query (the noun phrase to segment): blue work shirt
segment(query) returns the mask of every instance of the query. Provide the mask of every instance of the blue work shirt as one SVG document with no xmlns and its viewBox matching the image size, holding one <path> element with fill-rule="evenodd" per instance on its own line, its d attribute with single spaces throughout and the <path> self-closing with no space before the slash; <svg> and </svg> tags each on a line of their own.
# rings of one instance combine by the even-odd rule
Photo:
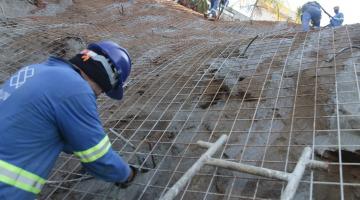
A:
<svg viewBox="0 0 360 200">
<path fill-rule="evenodd" d="M 32 65 L 22 68 L 0 87 L 0 199 L 34 199 L 36 194 L 23 190 L 20 186 L 1 178 L 10 173 L 8 179 L 15 170 L 11 171 L 3 168 L 14 169 L 18 168 L 26 171 L 22 179 L 18 178 L 20 182 L 27 179 L 30 173 L 46 180 L 58 156 L 65 148 L 79 157 L 83 165 L 89 173 L 106 181 L 115 182 L 125 182 L 130 174 L 130 168 L 112 148 L 108 138 L 105 134 L 98 116 L 96 101 L 96 97 L 90 86 L 68 62 L 59 58 L 50 57 L 46 62 Z"/>
<path fill-rule="evenodd" d="M 344 16 L 343 13 L 339 13 L 341 12 L 337 13 L 332 19 L 331 17 L 330 23 L 332 27 L 336 27 L 341 26 L 344 20 Z"/>
<path fill-rule="evenodd" d="M 319 9 L 321 9 L 321 5 L 317 2 L 315 1 L 311 1 L 313 2 L 307 2 L 307 3 L 303 5 L 302 10 L 303 12 L 307 10 L 307 8 L 311 7 L 315 7 Z"/>
</svg>

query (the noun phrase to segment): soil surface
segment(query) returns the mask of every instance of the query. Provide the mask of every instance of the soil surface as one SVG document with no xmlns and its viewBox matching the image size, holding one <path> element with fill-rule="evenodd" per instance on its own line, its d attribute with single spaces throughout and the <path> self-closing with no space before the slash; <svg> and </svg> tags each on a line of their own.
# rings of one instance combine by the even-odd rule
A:
<svg viewBox="0 0 360 200">
<path fill-rule="evenodd" d="M 129 50 L 133 64 L 131 75 L 126 84 L 124 99 L 118 103 L 102 95 L 98 100 L 99 111 L 105 130 L 111 138 L 113 148 L 132 164 L 138 165 L 147 170 L 138 176 L 133 185 L 126 189 L 120 189 L 112 184 L 95 179 L 78 179 L 87 175 L 76 157 L 64 154 L 60 156 L 49 178 L 52 183 L 47 184 L 38 199 L 159 199 L 206 150 L 195 144 L 199 140 L 215 142 L 222 134 L 227 134 L 229 138 L 224 148 L 220 149 L 214 157 L 289 172 L 293 170 L 304 147 L 309 146 L 313 148 L 313 159 L 331 162 L 329 171 L 307 170 L 299 186 L 295 199 L 341 199 L 341 194 L 346 199 L 359 199 L 360 159 L 360 117 L 359 72 L 360 53 L 356 45 L 360 45 L 360 25 L 354 25 L 305 33 L 297 26 L 283 22 L 253 22 L 207 21 L 200 15 L 171 1 L 139 0 L 135 1 L 115 0 L 90 1 L 80 0 L 45 1 L 46 7 L 39 9 L 28 1 L 6 0 L 0 3 L 2 11 L 0 18 L 0 84 L 20 67 L 45 60 L 50 55 L 54 55 L 69 58 L 92 42 L 100 40 L 112 40 Z M 286 186 L 284 182 L 212 167 L 205 166 L 177 197 L 184 199 L 279 199 L 282 189 Z M 257 35 L 257 39 L 245 50 L 248 44 Z M 110 128 L 122 137 L 117 136 Z"/>
</svg>

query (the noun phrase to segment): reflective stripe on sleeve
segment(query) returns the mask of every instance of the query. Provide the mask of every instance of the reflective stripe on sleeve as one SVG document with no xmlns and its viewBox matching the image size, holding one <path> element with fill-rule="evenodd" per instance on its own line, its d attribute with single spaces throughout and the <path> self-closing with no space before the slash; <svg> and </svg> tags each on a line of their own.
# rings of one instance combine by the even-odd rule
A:
<svg viewBox="0 0 360 200">
<path fill-rule="evenodd" d="M 105 136 L 98 144 L 86 150 L 82 151 L 74 152 L 74 154 L 80 158 L 81 162 L 88 163 L 88 162 L 92 162 L 96 160 L 101 157 L 107 153 L 111 146 L 108 136 Z"/>
<path fill-rule="evenodd" d="M 13 186 L 18 188 L 32 193 L 37 194 L 40 192 L 42 187 L 45 183 L 45 179 L 44 179 L 37 175 L 11 164 L 2 160 L 0 160 L 0 182 Z"/>
</svg>

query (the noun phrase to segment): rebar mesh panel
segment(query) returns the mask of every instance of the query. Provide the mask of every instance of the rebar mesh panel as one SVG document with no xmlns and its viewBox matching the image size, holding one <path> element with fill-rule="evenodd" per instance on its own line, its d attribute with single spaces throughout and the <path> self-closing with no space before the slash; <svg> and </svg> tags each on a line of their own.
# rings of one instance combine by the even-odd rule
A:
<svg viewBox="0 0 360 200">
<path fill-rule="evenodd" d="M 42 16 L 3 18 L 0 24 L 0 83 L 22 66 L 42 61 L 51 54 L 68 58 L 93 41 L 111 39 L 127 48 L 133 59 L 133 70 L 122 102 L 116 102 L 102 95 L 98 100 L 99 113 L 106 131 L 115 150 L 129 162 L 140 166 L 148 171 L 140 174 L 128 189 L 119 189 L 111 183 L 89 178 L 77 158 L 66 154 L 61 154 L 39 199 L 159 199 L 206 150 L 194 144 L 199 140 L 213 142 L 222 134 L 227 134 L 229 138 L 224 147 L 214 157 L 288 172 L 292 171 L 304 147 L 309 145 L 313 150 L 313 158 L 330 162 L 329 172 L 307 170 L 299 186 L 296 199 L 356 199 L 360 196 L 359 174 L 359 113 L 360 99 L 358 73 L 359 61 L 360 27 L 356 25 L 305 33 L 296 31 L 285 23 L 245 22 L 207 22 L 170 1 L 89 1 L 79 0 L 55 16 Z M 279 199 L 284 186 L 284 182 L 207 166 L 193 178 L 179 195 L 177 199 Z M 260 35 L 243 56 L 243 50 L 255 35 Z"/>
</svg>

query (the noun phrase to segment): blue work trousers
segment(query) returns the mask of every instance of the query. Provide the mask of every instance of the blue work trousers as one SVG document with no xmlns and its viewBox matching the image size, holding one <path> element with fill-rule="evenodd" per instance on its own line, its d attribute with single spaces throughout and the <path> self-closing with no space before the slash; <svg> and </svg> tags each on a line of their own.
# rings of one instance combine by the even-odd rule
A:
<svg viewBox="0 0 360 200">
<path fill-rule="evenodd" d="M 214 15 L 218 14 L 217 13 L 218 8 L 220 1 L 221 0 L 211 0 L 210 12 Z"/>
<path fill-rule="evenodd" d="M 319 28 L 320 26 L 321 14 L 321 10 L 318 8 L 314 6 L 308 6 L 303 10 L 302 17 L 302 25 L 303 31 L 308 31 L 309 29 L 309 24 L 311 20 L 312 25 L 315 27 Z"/>
</svg>

